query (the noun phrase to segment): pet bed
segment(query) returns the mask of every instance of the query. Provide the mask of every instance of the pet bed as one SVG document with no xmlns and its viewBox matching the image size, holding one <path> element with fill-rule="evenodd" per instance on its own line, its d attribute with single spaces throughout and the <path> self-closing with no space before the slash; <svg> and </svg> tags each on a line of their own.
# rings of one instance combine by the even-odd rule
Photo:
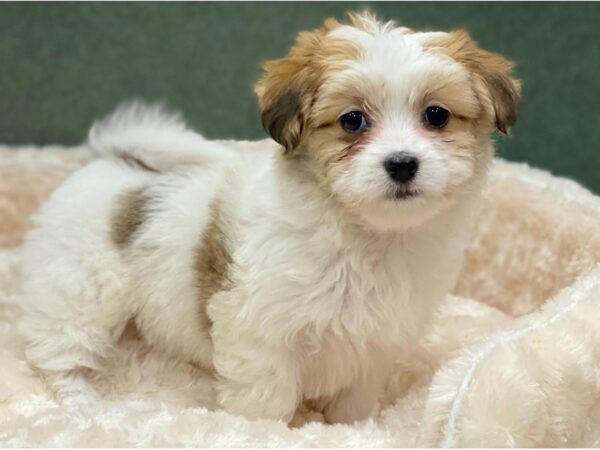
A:
<svg viewBox="0 0 600 450">
<path fill-rule="evenodd" d="M 18 257 L 29 215 L 62 179 L 91 157 L 84 149 L 36 148 L 0 149 L 0 393 L 0 446 L 206 446 L 211 447 L 254 446 L 368 446 L 448 446 L 600 446 L 600 199 L 573 182 L 527 166 L 496 160 L 484 196 L 483 208 L 473 224 L 477 237 L 467 253 L 464 268 L 455 290 L 443 304 L 415 356 L 398 362 L 377 417 L 351 425 L 325 425 L 317 419 L 297 429 L 275 421 L 251 422 L 216 409 L 210 376 L 194 367 L 165 357 L 142 344 L 133 329 L 126 332 L 104 370 L 90 375 L 90 382 L 102 396 L 81 395 L 59 405 L 48 391 L 42 379 L 25 364 L 23 344 L 15 330 L 20 303 Z"/>
</svg>

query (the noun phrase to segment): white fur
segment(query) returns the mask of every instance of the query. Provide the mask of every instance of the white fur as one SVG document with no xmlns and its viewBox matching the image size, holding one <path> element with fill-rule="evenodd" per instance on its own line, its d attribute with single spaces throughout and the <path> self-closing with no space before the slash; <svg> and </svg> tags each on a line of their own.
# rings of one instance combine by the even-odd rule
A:
<svg viewBox="0 0 600 450">
<path fill-rule="evenodd" d="M 216 370 L 218 402 L 227 410 L 251 418 L 270 418 L 290 421 L 301 400 L 314 399 L 330 422 L 349 422 L 367 417 L 374 409 L 393 362 L 400 356 L 410 355 L 435 306 L 452 286 L 459 270 L 474 194 L 466 191 L 448 201 L 434 198 L 402 204 L 382 201 L 363 202 L 362 222 L 298 168 L 294 160 L 285 159 L 271 140 L 249 145 L 210 142 L 189 130 L 176 118 L 136 106 L 121 111 L 92 129 L 89 145 L 107 158 L 93 162 L 73 175 L 56 191 L 35 218 L 36 228 L 28 236 L 25 251 L 27 313 L 21 328 L 26 338 L 28 359 L 36 366 L 55 376 L 72 375 L 78 367 L 98 368 L 129 320 L 134 319 L 145 340 L 183 359 Z M 231 287 L 212 296 L 207 312 L 214 325 L 206 330 L 198 319 L 201 304 L 193 258 L 199 248 L 211 201 L 219 205 L 232 258 Z M 143 186 L 151 199 L 146 218 L 132 244 L 123 251 L 110 240 L 111 217 L 119 194 Z M 404 137 L 424 159 L 432 192 L 467 172 L 484 176 L 485 166 L 454 167 L 410 133 Z M 341 179 L 338 193 L 361 196 L 359 182 L 386 178 L 380 165 L 359 158 L 374 158 L 372 150 L 357 158 L 353 180 Z M 112 155 L 126 152 L 160 173 L 128 166 Z M 389 53 L 374 56 L 380 63 Z M 373 191 L 385 194 L 385 185 Z"/>
</svg>

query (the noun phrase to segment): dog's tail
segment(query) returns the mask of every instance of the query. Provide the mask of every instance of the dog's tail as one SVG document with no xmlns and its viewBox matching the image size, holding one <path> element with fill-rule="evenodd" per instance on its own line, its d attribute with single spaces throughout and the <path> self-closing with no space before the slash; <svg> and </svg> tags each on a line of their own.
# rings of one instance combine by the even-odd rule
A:
<svg viewBox="0 0 600 450">
<path fill-rule="evenodd" d="M 116 158 L 146 170 L 157 172 L 165 172 L 184 165 L 205 164 L 220 161 L 229 154 L 231 150 L 213 141 L 209 141 L 199 134 L 189 129 L 179 115 L 168 112 L 159 104 L 148 104 L 138 101 L 133 101 L 122 105 L 111 114 L 93 125 L 88 136 L 88 145 L 98 156 Z"/>
</svg>

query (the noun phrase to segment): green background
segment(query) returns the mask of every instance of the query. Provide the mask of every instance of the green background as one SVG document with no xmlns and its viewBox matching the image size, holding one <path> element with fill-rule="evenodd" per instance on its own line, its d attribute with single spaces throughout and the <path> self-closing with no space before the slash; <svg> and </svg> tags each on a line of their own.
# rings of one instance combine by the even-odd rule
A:
<svg viewBox="0 0 600 450">
<path fill-rule="evenodd" d="M 191 125 L 209 137 L 254 139 L 265 136 L 251 88 L 263 59 L 282 56 L 299 30 L 317 27 L 328 15 L 343 18 L 344 11 L 367 8 L 409 27 L 446 30 L 465 26 L 483 47 L 502 53 L 517 62 L 517 72 L 524 85 L 520 118 L 510 139 L 499 138 L 498 155 L 545 168 L 560 175 L 573 178 L 600 194 L 600 101 L 600 3 L 478 3 L 470 2 L 388 3 L 172 3 L 0 3 L 0 142 L 12 144 L 75 144 L 82 141 L 92 120 L 111 111 L 121 100 L 136 98 L 165 101 L 167 105 L 182 112 Z"/>
</svg>

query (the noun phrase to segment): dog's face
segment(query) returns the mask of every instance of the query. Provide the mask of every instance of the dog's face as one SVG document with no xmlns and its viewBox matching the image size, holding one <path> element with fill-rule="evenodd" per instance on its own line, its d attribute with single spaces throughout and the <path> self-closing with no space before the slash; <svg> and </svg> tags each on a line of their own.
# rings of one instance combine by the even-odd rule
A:
<svg viewBox="0 0 600 450">
<path fill-rule="evenodd" d="M 490 134 L 494 129 L 506 133 L 515 120 L 520 87 L 518 82 L 510 77 L 512 64 L 500 56 L 480 49 L 465 32 L 439 33 L 415 33 L 408 29 L 380 23 L 371 15 L 351 15 L 353 25 L 342 25 L 330 19 L 317 31 L 301 33 L 287 58 L 266 62 L 264 75 L 256 84 L 264 125 L 274 139 L 284 147 L 284 154 L 312 173 L 323 187 L 346 207 L 359 214 L 367 224 L 378 229 L 397 228 L 417 225 L 453 204 L 460 194 L 476 188 L 483 177 L 492 154 Z"/>
</svg>

